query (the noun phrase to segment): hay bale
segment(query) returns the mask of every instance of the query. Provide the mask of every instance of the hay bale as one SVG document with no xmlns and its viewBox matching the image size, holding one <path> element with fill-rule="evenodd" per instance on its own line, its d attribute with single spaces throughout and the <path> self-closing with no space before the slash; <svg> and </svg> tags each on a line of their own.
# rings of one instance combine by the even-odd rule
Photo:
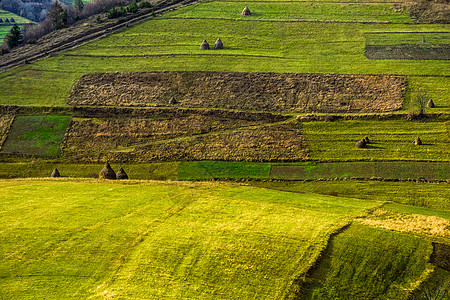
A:
<svg viewBox="0 0 450 300">
<path fill-rule="evenodd" d="M 367 135 L 366 137 L 365 135 L 364 140 L 367 145 L 368 143 L 369 145 L 370 141 Z"/>
<path fill-rule="evenodd" d="M 355 146 L 357 147 L 355 148 L 366 148 L 366 143 L 364 139 L 361 139 L 361 140 L 357 142 Z"/>
<path fill-rule="evenodd" d="M 175 105 L 177 102 L 175 98 L 173 97 L 171 97 L 169 101 L 170 106 L 171 105 Z"/>
<path fill-rule="evenodd" d="M 120 168 L 116 174 L 116 178 L 119 180 L 122 180 L 129 179 L 127 174 L 123 169 L 121 166 Z"/>
<path fill-rule="evenodd" d="M 56 178 L 61 177 L 59 172 L 57 168 L 54 168 L 53 172 L 51 173 L 51 177 Z"/>
<path fill-rule="evenodd" d="M 223 44 L 221 40 L 219 39 L 221 38 L 218 38 L 215 43 L 214 45 L 214 49 L 223 49 Z"/>
<path fill-rule="evenodd" d="M 248 7 L 246 5 L 245 7 L 241 13 L 241 15 L 246 16 L 250 16 L 251 14 L 251 13 Z"/>
<path fill-rule="evenodd" d="M 435 108 L 435 105 L 432 99 L 430 99 L 427 104 L 427 107 L 430 108 Z"/>
<path fill-rule="evenodd" d="M 209 45 L 206 40 L 206 39 L 201 43 L 200 48 L 202 50 L 209 50 L 210 48 L 209 49 Z"/>
<path fill-rule="evenodd" d="M 102 179 L 108 179 L 115 180 L 116 178 L 116 174 L 112 168 L 111 167 L 109 163 L 107 162 L 104 166 L 104 167 L 99 174 L 99 178 Z"/>
<path fill-rule="evenodd" d="M 414 144 L 417 145 L 422 145 L 422 142 L 420 138 L 418 137 L 414 140 Z"/>
</svg>

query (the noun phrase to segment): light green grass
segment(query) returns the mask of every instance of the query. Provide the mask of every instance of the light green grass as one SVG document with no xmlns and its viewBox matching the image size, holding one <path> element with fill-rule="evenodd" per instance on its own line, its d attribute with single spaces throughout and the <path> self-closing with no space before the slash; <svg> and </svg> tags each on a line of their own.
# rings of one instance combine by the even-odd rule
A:
<svg viewBox="0 0 450 300">
<path fill-rule="evenodd" d="M 197 183 L 130 182 L 123 184 L 113 182 L 49 180 L 0 181 L 2 259 L 0 263 L 0 285 L 3 296 L 11 299 L 40 298 L 53 299 L 106 298 L 110 297 L 139 299 L 172 298 L 230 299 L 281 298 L 286 294 L 295 279 L 305 273 L 325 246 L 329 235 L 352 218 L 378 204 L 373 202 L 308 194 L 302 195 L 227 184 Z"/>
<path fill-rule="evenodd" d="M 365 40 L 363 34 L 367 32 L 429 31 L 444 31 L 449 25 L 414 25 L 386 24 L 289 22 L 264 22 L 238 21 L 215 19 L 168 19 L 164 16 L 137 25 L 120 32 L 90 43 L 55 57 L 50 58 L 0 74 L 0 103 L 4 104 L 58 106 L 65 106 L 69 92 L 76 81 L 83 73 L 98 72 L 172 71 L 197 71 L 282 72 L 364 74 L 400 74 L 415 75 L 413 82 L 416 89 L 427 88 L 433 93 L 437 90 L 434 101 L 439 103 L 436 112 L 449 111 L 449 101 L 445 94 L 447 78 L 440 76 L 448 74 L 448 61 L 394 60 L 369 60 L 364 56 Z M 218 51 L 200 51 L 199 46 L 204 38 L 212 45 L 219 36 L 222 40 L 226 49 Z"/>
<path fill-rule="evenodd" d="M 340 120 L 332 122 L 302 122 L 302 131 L 310 151 L 309 155 L 310 159 L 322 161 L 357 160 L 416 160 L 449 161 L 449 121 L 430 120 L 422 121 L 407 121 L 403 119 L 393 120 L 378 120 Z M 355 148 L 355 143 L 366 136 L 368 136 L 371 142 L 366 149 Z M 420 146 L 413 145 L 414 139 L 419 136 L 424 144 Z"/>
<path fill-rule="evenodd" d="M 189 6 L 166 14 L 165 17 L 196 18 L 216 18 L 253 21 L 260 20 L 305 21 L 329 21 L 352 22 L 379 22 L 402 23 L 413 23 L 406 9 L 401 12 L 395 12 L 392 8 L 392 4 L 388 3 L 357 3 L 359 4 L 339 3 L 303 2 L 285 2 L 281 4 L 276 2 L 253 2 L 248 4 L 251 11 L 251 16 L 242 16 L 241 13 L 245 5 L 241 2 L 206 1 L 199 4 Z"/>
<path fill-rule="evenodd" d="M 58 155 L 60 151 L 60 145 L 71 117 L 69 116 L 17 116 L 14 120 L 7 138 L 2 148 L 1 153 L 8 154 L 31 155 L 46 157 L 53 157 Z"/>
<path fill-rule="evenodd" d="M 417 288 L 419 283 L 418 279 L 425 280 L 428 272 L 433 271 L 433 266 L 427 263 L 433 249 L 430 242 L 398 233 L 357 225 L 353 225 L 333 238 L 319 265 L 307 280 L 309 284 L 301 299 L 376 299 L 382 290 L 384 299 L 406 299 L 411 292 Z M 366 288 L 361 289 L 362 285 Z"/>
<path fill-rule="evenodd" d="M 299 193 L 315 193 L 327 195 L 334 195 L 340 197 L 347 197 L 368 200 L 387 202 L 392 202 L 444 211 L 450 211 L 450 192 L 448 187 L 448 183 L 427 183 L 405 182 L 393 182 L 371 181 L 345 180 L 343 181 L 323 181 L 301 182 L 250 182 L 251 185 L 267 188 L 294 192 Z M 429 213 L 423 212 L 419 212 L 420 214 L 429 215 Z M 403 211 L 409 213 L 413 212 Z"/>
</svg>

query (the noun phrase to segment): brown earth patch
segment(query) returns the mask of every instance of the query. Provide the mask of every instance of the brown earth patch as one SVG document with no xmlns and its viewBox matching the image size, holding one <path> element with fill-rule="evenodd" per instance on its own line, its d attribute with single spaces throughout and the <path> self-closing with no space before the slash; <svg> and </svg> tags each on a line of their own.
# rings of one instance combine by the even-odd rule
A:
<svg viewBox="0 0 450 300">
<path fill-rule="evenodd" d="M 450 242 L 450 223 L 448 220 L 434 216 L 428 216 L 413 214 L 399 213 L 383 209 L 378 209 L 365 218 L 358 218 L 357 222 L 367 225 L 386 229 L 396 231 L 430 237 L 443 239 Z"/>
<path fill-rule="evenodd" d="M 119 162 L 132 161 L 137 162 L 166 160 L 193 160 L 210 159 L 240 161 L 268 161 L 304 159 L 306 152 L 306 147 L 297 122 L 270 124 L 287 118 L 268 114 L 258 114 L 237 113 L 218 111 L 201 111 L 194 113 L 189 110 L 175 110 L 178 117 L 171 117 L 171 110 L 158 110 L 154 111 L 167 112 L 166 116 L 162 114 L 151 117 L 135 117 L 131 118 L 125 114 L 120 117 L 82 118 L 73 118 L 64 143 L 63 156 L 78 162 L 94 162 L 107 160 L 113 162 Z M 147 110 L 136 110 L 138 115 L 140 112 L 145 115 Z"/>
<path fill-rule="evenodd" d="M 14 119 L 14 115 L 12 114 L 0 114 L 0 150 L 1 150 L 4 143 L 6 141 L 7 135 L 11 127 L 12 123 Z"/>
<path fill-rule="evenodd" d="M 96 73 L 83 75 L 75 85 L 69 97 L 68 103 L 74 106 L 81 105 L 134 106 L 169 106 L 169 100 L 174 97 L 179 107 L 236 109 L 260 111 L 297 112 L 370 112 L 393 111 L 401 108 L 407 84 L 406 76 L 394 75 L 343 75 L 321 74 L 277 73 L 198 72 L 153 72 L 149 73 Z"/>
<path fill-rule="evenodd" d="M 419 45 L 405 44 L 403 45 L 366 45 L 366 49 L 365 56 L 370 59 L 413 59 L 436 60 L 450 60 L 450 45 Z"/>
<path fill-rule="evenodd" d="M 450 272 L 450 245 L 443 244 L 441 243 L 433 243 L 433 252 L 430 258 L 430 262 L 438 267 Z"/>
</svg>

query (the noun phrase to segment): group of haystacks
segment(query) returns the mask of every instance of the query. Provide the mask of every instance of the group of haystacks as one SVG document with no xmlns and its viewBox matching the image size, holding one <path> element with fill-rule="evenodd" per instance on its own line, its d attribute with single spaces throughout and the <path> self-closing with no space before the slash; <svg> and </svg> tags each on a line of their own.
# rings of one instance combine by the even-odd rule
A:
<svg viewBox="0 0 450 300">
<path fill-rule="evenodd" d="M 223 49 L 223 42 L 222 42 L 219 37 L 214 44 L 214 49 Z M 205 40 L 201 43 L 200 48 L 202 50 L 209 50 L 210 48 L 209 43 Z"/>
<path fill-rule="evenodd" d="M 0 23 L 5 23 L 3 22 L 7 23 L 14 23 L 15 21 L 15 19 L 11 17 L 10 19 L 7 18 L 3 21 L 1 17 L 0 19 Z"/>
<path fill-rule="evenodd" d="M 223 49 L 223 44 L 219 37 L 214 44 L 214 49 Z M 200 48 L 202 50 L 209 50 L 210 48 L 209 43 L 205 40 L 201 43 Z M 246 5 L 245 7 L 241 13 L 241 15 L 246 16 L 250 16 L 251 14 L 250 10 Z"/>
<path fill-rule="evenodd" d="M 369 138 L 367 136 L 357 142 L 355 146 L 357 148 L 366 148 L 367 146 L 370 142 Z M 420 138 L 418 137 L 412 142 L 416 145 L 422 145 L 422 142 Z"/>
<path fill-rule="evenodd" d="M 104 165 L 104 167 L 99 174 L 99 179 L 122 180 L 129 179 L 127 174 L 121 166 L 117 173 L 113 170 L 108 162 Z M 61 177 L 59 170 L 56 168 L 52 171 L 51 177 L 56 178 Z"/>
</svg>

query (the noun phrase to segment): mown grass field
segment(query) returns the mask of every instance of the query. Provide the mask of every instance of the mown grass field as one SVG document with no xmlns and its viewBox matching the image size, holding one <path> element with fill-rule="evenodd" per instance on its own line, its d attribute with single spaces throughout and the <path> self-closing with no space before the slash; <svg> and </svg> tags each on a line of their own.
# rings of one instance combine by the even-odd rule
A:
<svg viewBox="0 0 450 300">
<path fill-rule="evenodd" d="M 1 153 L 6 154 L 12 154 L 48 157 L 53 157 L 58 155 L 60 151 L 60 146 L 64 135 L 71 117 L 69 116 L 16 116 L 12 125 L 9 134 L 1 150 Z"/>
<path fill-rule="evenodd" d="M 231 184 L 146 182 L 132 181 L 127 184 L 97 181 L 55 180 L 16 180 L 1 182 L 1 233 L 2 252 L 0 284 L 3 296 L 12 299 L 44 296 L 48 299 L 102 297 L 230 299 L 228 298 L 275 298 L 287 295 L 294 280 L 306 272 L 326 245 L 329 235 L 366 210 L 378 206 L 379 202 L 315 195 L 280 192 Z M 408 275 L 408 280 L 416 279 L 414 274 Z"/>
<path fill-rule="evenodd" d="M 302 131 L 310 150 L 309 155 L 311 159 L 320 161 L 365 160 L 412 160 L 449 161 L 449 122 L 445 120 L 408 121 L 400 119 L 396 120 L 375 120 L 339 120 L 331 122 L 301 122 Z M 364 150 L 355 147 L 355 143 L 366 136 L 368 136 L 371 142 Z M 419 146 L 414 145 L 413 140 L 418 137 L 422 140 L 423 145 Z"/>
<path fill-rule="evenodd" d="M 406 33 L 369 33 L 364 35 L 366 40 L 366 44 L 371 45 L 388 45 L 411 44 L 421 44 L 424 38 L 426 44 L 438 45 L 443 44 L 450 44 L 450 32 L 432 32 L 428 33 L 426 32 L 422 33 L 418 32 L 408 32 Z"/>
</svg>

